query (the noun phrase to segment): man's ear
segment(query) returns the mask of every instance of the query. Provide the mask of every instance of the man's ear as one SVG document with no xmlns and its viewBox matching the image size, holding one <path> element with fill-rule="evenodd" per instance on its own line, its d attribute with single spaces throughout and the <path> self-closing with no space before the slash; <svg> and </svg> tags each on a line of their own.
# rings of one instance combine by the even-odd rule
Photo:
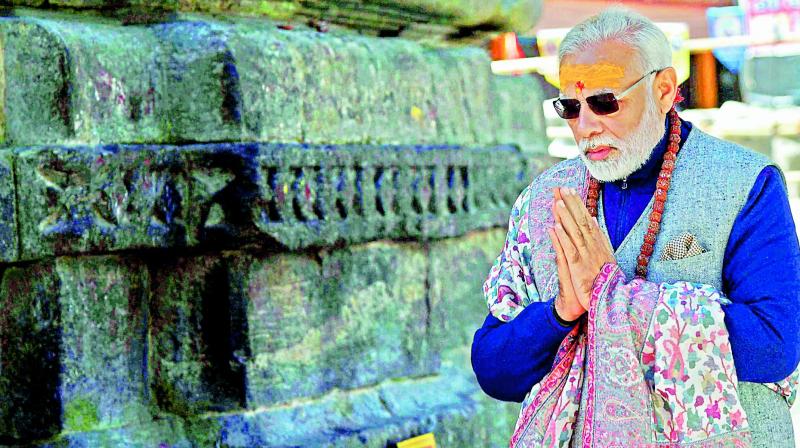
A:
<svg viewBox="0 0 800 448">
<path fill-rule="evenodd" d="M 673 67 L 669 67 L 657 73 L 654 85 L 655 92 L 654 93 L 662 114 L 666 114 L 672 107 L 677 94 L 677 75 L 675 70 Z"/>
</svg>

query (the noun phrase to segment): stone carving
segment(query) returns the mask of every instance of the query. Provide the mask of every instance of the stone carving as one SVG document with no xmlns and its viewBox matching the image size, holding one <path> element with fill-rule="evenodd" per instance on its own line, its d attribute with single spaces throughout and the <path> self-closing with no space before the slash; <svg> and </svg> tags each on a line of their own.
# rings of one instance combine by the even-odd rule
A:
<svg viewBox="0 0 800 448">
<path fill-rule="evenodd" d="M 517 410 L 480 398 L 464 350 L 485 311 L 476 288 L 503 240 L 511 202 L 538 170 L 546 148 L 541 102 L 541 89 L 533 77 L 494 77 L 485 49 L 457 47 L 501 28 L 531 29 L 527 23 L 540 0 L 379 1 L 81 0 L 13 0 L 0 7 L 0 309 L 0 446 L 381 446 L 434 430 L 441 446 L 493 446 L 505 443 L 503 431 L 474 430 L 513 424 Z M 446 49 L 407 40 L 448 40 Z"/>
<path fill-rule="evenodd" d="M 56 254 L 103 253 L 146 247 L 181 247 L 203 245 L 236 247 L 271 237 L 272 243 L 289 248 L 331 245 L 338 241 L 354 242 L 401 237 L 428 239 L 462 234 L 471 230 L 503 224 L 513 200 L 535 173 L 520 152 L 510 147 L 470 148 L 451 146 L 411 146 L 248 144 L 212 144 L 181 147 L 116 146 L 28 148 L 15 153 L 18 184 L 16 190 L 21 218 L 22 259 L 34 259 Z M 13 243 L 14 232 L 9 233 L 6 245 Z M 492 184 L 488 179 L 502 179 Z"/>
<path fill-rule="evenodd" d="M 149 247 L 181 246 L 185 244 L 184 199 L 188 194 L 188 185 L 175 151 L 168 148 L 131 147 L 123 148 L 112 145 L 100 147 L 22 149 L 16 156 L 18 173 L 17 197 L 22 211 L 21 237 L 23 241 L 22 258 L 29 259 L 50 255 L 86 252 L 102 253 L 132 248 Z"/>
<path fill-rule="evenodd" d="M 524 158 L 516 151 L 505 149 L 471 149 L 443 146 L 334 148 L 325 146 L 285 145 L 262 151 L 258 158 L 258 202 L 253 211 L 253 221 L 260 230 L 290 248 L 318 245 L 337 240 L 360 241 L 376 238 L 407 237 L 429 238 L 460 234 L 473 229 L 502 224 L 508 209 L 516 196 L 533 176 Z M 489 185 L 484 177 L 505 179 L 500 185 Z M 479 205 L 474 202 L 474 196 L 484 196 Z M 310 166 L 302 166 L 303 158 Z"/>
</svg>

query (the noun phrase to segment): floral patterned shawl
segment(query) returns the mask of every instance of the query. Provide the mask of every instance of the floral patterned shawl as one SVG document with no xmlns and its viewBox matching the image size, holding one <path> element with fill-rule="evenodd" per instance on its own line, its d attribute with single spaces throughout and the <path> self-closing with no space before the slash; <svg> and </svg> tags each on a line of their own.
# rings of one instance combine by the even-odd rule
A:
<svg viewBox="0 0 800 448">
<path fill-rule="evenodd" d="M 617 265 L 607 264 L 595 282 L 589 313 L 561 344 L 552 370 L 526 397 L 511 443 L 512 447 L 566 446 L 579 440 L 583 447 L 678 446 L 750 446 L 750 439 L 746 417 L 738 398 L 736 374 L 721 306 L 722 296 L 710 286 L 685 282 L 658 284 L 637 279 L 628 283 Z M 579 411 L 585 412 L 583 434 L 572 435 Z M 579 410 L 582 393 L 587 393 L 585 410 Z"/>
<path fill-rule="evenodd" d="M 690 282 L 654 283 L 639 279 L 628 281 L 616 264 L 607 264 L 595 281 L 589 311 L 562 342 L 550 373 L 531 390 L 524 400 L 511 442 L 510 447 L 568 446 L 601 447 L 696 446 L 700 447 L 749 446 L 751 442 L 746 415 L 739 401 L 736 374 L 722 306 L 729 301 L 712 286 Z M 583 187 L 574 180 L 579 177 L 568 166 L 537 185 L 536 181 L 521 194 L 512 210 L 507 240 L 483 287 L 491 313 L 500 320 L 510 321 L 529 303 L 551 299 L 557 283 L 554 255 L 546 235 L 546 225 L 552 225 L 552 218 L 528 217 L 533 212 L 548 216 L 553 194 L 547 191 L 553 186 Z M 798 378 L 798 372 L 780 383 L 767 385 L 793 402 Z M 543 274 L 551 280 L 537 290 L 533 279 Z M 579 415 L 582 419 L 582 434 L 573 434 L 578 428 Z"/>
</svg>

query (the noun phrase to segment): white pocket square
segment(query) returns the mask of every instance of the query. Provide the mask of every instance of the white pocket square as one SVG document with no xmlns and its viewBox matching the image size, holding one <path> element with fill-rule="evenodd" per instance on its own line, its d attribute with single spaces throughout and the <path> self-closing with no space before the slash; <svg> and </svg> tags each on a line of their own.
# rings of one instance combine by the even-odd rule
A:
<svg viewBox="0 0 800 448">
<path fill-rule="evenodd" d="M 667 243 L 661 256 L 659 259 L 660 261 L 673 260 L 679 260 L 701 254 L 707 252 L 700 244 L 697 239 L 692 233 L 684 232 L 677 236 Z"/>
</svg>

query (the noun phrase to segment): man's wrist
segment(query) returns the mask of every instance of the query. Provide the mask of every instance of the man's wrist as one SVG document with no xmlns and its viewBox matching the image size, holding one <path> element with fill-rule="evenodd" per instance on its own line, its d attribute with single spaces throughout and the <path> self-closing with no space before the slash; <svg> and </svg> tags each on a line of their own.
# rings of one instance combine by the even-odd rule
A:
<svg viewBox="0 0 800 448">
<path fill-rule="evenodd" d="M 563 318 L 559 312 L 558 296 L 555 296 L 551 302 L 551 310 L 555 319 L 557 323 L 563 327 L 570 327 L 574 325 L 580 318 L 582 314 L 579 314 L 576 318 L 572 319 L 567 319 Z"/>
</svg>

